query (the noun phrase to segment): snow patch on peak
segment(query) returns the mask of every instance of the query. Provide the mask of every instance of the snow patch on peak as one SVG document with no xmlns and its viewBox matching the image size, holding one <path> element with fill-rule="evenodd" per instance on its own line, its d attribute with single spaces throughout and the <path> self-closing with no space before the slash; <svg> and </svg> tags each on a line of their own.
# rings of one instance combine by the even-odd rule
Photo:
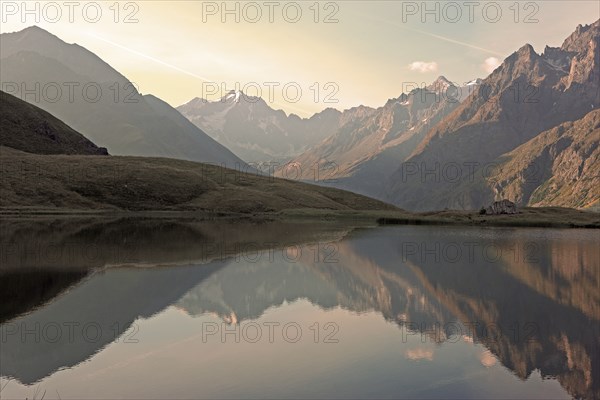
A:
<svg viewBox="0 0 600 400">
<path fill-rule="evenodd" d="M 232 90 L 226 95 L 225 100 L 229 100 L 234 99 L 233 101 L 236 103 L 239 103 L 240 98 L 241 94 L 241 91 L 237 90 Z"/>
</svg>

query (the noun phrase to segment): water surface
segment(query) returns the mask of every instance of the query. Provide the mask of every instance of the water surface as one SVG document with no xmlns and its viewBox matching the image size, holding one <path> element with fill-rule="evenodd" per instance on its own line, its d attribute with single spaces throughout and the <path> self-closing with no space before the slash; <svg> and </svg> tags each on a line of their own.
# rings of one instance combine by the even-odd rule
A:
<svg viewBox="0 0 600 400">
<path fill-rule="evenodd" d="M 600 394 L 599 362 L 600 264 L 598 232 L 585 230 L 431 227 L 391 227 L 353 230 L 343 226 L 320 227 L 312 224 L 241 224 L 119 221 L 101 224 L 60 223 L 26 226 L 17 222 L 3 231 L 3 249 L 0 369 L 3 398 L 288 398 L 598 398 Z"/>
</svg>

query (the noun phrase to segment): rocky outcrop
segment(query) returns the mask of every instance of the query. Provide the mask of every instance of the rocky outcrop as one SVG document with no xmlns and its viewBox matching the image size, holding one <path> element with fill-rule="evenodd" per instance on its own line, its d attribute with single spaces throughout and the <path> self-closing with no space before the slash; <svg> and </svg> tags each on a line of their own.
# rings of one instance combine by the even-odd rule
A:
<svg viewBox="0 0 600 400">
<path fill-rule="evenodd" d="M 493 203 L 485 209 L 485 214 L 488 215 L 515 214 L 517 214 L 517 209 L 516 204 L 506 199 L 499 201 Z"/>
</svg>

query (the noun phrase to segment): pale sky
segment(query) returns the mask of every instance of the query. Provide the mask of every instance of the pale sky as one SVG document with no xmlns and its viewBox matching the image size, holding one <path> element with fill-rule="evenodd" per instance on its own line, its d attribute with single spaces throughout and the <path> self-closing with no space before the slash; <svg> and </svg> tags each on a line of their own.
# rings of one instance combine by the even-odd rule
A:
<svg viewBox="0 0 600 400">
<path fill-rule="evenodd" d="M 151 93 L 176 106 L 198 97 L 218 98 L 237 84 L 252 95 L 260 94 L 268 101 L 270 91 L 274 96 L 271 106 L 306 117 L 327 107 L 344 109 L 362 104 L 374 107 L 381 106 L 390 98 L 399 96 L 408 85 L 432 82 L 439 74 L 459 83 L 486 76 L 499 62 L 526 43 L 531 43 L 539 54 L 545 45 L 558 46 L 580 24 L 589 24 L 600 18 L 600 1 L 520 1 L 515 8 L 515 1 L 477 2 L 473 9 L 464 2 L 426 2 L 431 14 L 425 13 L 421 2 L 383 1 L 258 1 L 254 2 L 150 1 L 121 2 L 109 1 L 78 1 L 76 7 L 63 2 L 28 2 L 29 14 L 23 14 L 22 1 L 3 1 L 0 32 L 16 31 L 36 24 L 70 43 L 77 43 L 95 53 L 136 84 L 143 94 Z M 234 13 L 223 15 L 223 4 Z"/>
</svg>

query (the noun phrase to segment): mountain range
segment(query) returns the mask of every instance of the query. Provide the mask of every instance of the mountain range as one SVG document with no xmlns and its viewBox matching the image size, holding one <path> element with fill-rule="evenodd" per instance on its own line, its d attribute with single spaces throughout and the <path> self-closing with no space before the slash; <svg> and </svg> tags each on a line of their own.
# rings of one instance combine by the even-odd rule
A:
<svg viewBox="0 0 600 400">
<path fill-rule="evenodd" d="M 344 120 L 340 127 L 332 136 L 290 161 L 290 172 L 283 169 L 279 171 L 279 176 L 291 175 L 293 169 L 301 171 L 300 178 L 311 179 L 315 169 L 319 171 L 318 181 L 375 197 L 380 197 L 381 185 L 395 168 L 416 148 L 427 132 L 458 106 L 480 83 L 479 78 L 464 85 L 454 84 L 442 75 L 431 84 L 425 87 L 414 89 L 408 93 L 387 101 L 385 105 L 377 109 L 360 107 L 346 111 L 351 117 Z"/>
<path fill-rule="evenodd" d="M 209 101 L 198 97 L 177 108 L 184 116 L 214 139 L 228 148 L 247 162 L 257 163 L 286 161 L 325 139 L 328 135 L 339 127 L 343 119 L 342 112 L 329 108 L 308 118 L 301 118 L 294 114 L 287 115 L 284 111 L 271 108 L 264 99 L 248 95 L 240 91 L 231 91 L 217 101 Z"/>
<path fill-rule="evenodd" d="M 276 176 L 305 180 L 370 196 L 413 211 L 441 209 L 477 209 L 497 200 L 507 198 L 522 206 L 542 205 L 597 209 L 600 205 L 600 192 L 597 172 L 599 133 L 594 123 L 596 110 L 600 104 L 600 20 L 590 25 L 578 26 L 560 47 L 547 47 L 539 55 L 528 43 L 509 56 L 488 77 L 463 84 L 453 83 L 442 76 L 431 84 L 393 98 L 377 109 L 361 106 L 342 111 L 328 109 L 307 119 L 273 110 L 262 99 L 252 98 L 250 103 L 245 103 L 231 93 L 216 103 L 197 98 L 178 108 L 190 120 L 249 161 L 288 160 L 286 165 L 276 171 Z"/>
</svg>

